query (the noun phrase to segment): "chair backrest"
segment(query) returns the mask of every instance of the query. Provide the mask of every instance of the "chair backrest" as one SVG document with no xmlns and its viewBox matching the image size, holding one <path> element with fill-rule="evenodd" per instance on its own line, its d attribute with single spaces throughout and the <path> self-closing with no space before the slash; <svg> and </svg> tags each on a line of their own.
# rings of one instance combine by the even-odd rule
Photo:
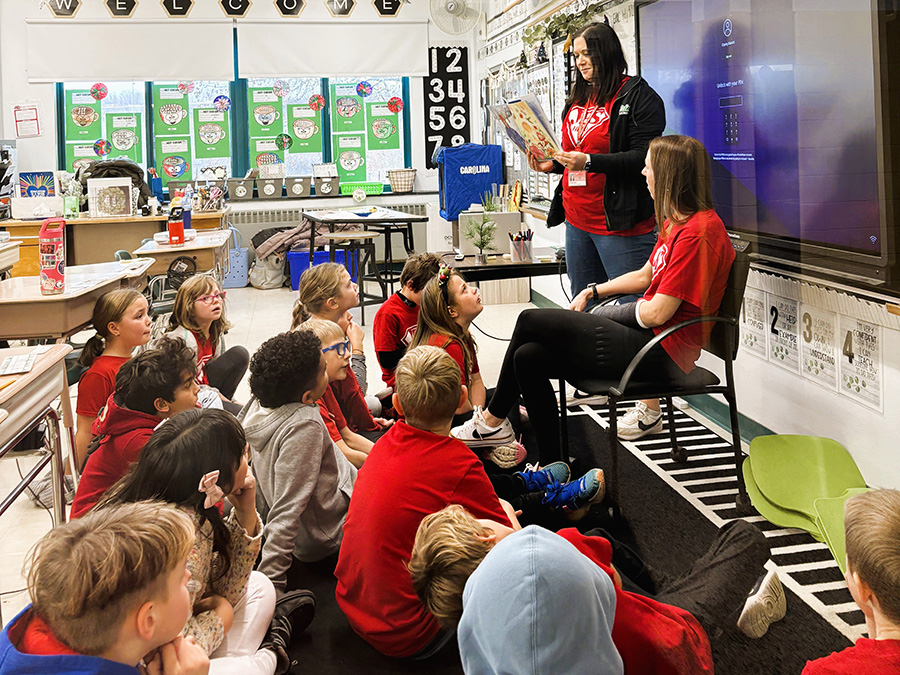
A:
<svg viewBox="0 0 900 675">
<path fill-rule="evenodd" d="M 721 301 L 718 316 L 738 319 L 741 311 L 745 289 L 750 267 L 749 243 L 744 241 L 732 240 L 735 251 L 735 257 L 727 279 L 725 292 Z M 736 325 L 732 330 L 725 323 L 715 323 L 706 350 L 725 360 L 732 360 L 736 358 L 740 341 L 740 331 Z"/>
</svg>

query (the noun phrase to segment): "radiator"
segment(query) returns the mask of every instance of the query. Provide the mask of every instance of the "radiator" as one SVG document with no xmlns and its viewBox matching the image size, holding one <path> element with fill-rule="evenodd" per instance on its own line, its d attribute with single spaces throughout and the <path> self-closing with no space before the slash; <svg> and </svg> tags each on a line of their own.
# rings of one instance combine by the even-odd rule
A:
<svg viewBox="0 0 900 675">
<path fill-rule="evenodd" d="M 233 210 L 229 215 L 229 221 L 231 225 L 242 230 L 244 226 L 255 231 L 268 227 L 272 227 L 299 224 L 301 217 L 302 209 L 294 207 L 286 207 L 284 208 L 268 208 L 235 212 Z M 418 216 L 427 216 L 426 204 L 420 203 L 418 204 L 395 204 L 385 205 L 390 209 Z"/>
</svg>

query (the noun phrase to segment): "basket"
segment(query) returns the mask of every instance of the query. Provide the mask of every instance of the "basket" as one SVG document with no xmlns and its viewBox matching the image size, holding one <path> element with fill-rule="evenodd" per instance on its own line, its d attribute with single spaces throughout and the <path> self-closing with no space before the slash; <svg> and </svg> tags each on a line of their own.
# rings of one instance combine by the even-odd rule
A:
<svg viewBox="0 0 900 675">
<path fill-rule="evenodd" d="M 382 194 L 384 187 L 383 183 L 379 182 L 350 182 L 340 184 L 340 193 L 343 195 L 352 195 L 353 192 L 358 189 L 362 189 L 367 195 L 375 195 Z"/>
<path fill-rule="evenodd" d="M 388 170 L 388 176 L 392 191 L 397 193 L 412 192 L 417 170 L 414 168 Z"/>
</svg>

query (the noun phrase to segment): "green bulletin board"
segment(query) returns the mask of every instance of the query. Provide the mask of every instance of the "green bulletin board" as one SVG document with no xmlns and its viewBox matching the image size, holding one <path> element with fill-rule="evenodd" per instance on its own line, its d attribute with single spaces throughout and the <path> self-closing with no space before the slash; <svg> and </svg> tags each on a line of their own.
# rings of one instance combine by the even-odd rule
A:
<svg viewBox="0 0 900 675">
<path fill-rule="evenodd" d="M 65 137 L 67 142 L 93 142 L 102 138 L 102 128 L 100 112 L 101 106 L 100 101 L 95 100 L 88 90 L 67 90 L 66 95 Z"/>
<path fill-rule="evenodd" d="M 399 113 L 392 113 L 385 102 L 366 102 L 366 129 L 367 145 L 369 150 L 393 150 L 400 149 Z"/>
<path fill-rule="evenodd" d="M 365 134 L 360 134 L 333 135 L 333 144 L 332 149 L 341 182 L 359 182 L 366 181 L 367 176 L 365 163 L 366 155 Z"/>
<path fill-rule="evenodd" d="M 356 94 L 356 84 L 351 84 L 330 84 L 331 99 L 332 131 L 336 133 L 351 132 L 365 132 L 365 122 L 362 104 L 362 98 Z"/>
<path fill-rule="evenodd" d="M 142 136 L 143 130 L 141 113 L 106 113 L 105 117 L 107 136 L 113 146 L 109 157 L 113 159 L 126 158 L 139 164 L 143 163 L 142 150 Z"/>
<path fill-rule="evenodd" d="M 230 157 L 231 149 L 229 136 L 230 132 L 228 111 L 218 111 L 214 109 L 197 108 L 193 110 L 193 127 L 194 131 L 193 142 L 197 158 L 225 158 Z"/>
<path fill-rule="evenodd" d="M 191 153 L 190 137 L 155 137 L 156 164 L 159 169 L 163 184 L 167 184 L 169 180 L 192 180 Z"/>
<path fill-rule="evenodd" d="M 291 125 L 289 133 L 293 137 L 294 141 L 290 151 L 297 154 L 304 153 L 321 153 L 323 148 L 322 118 L 321 111 L 316 111 L 304 104 L 289 104 L 288 109 Z"/>
</svg>

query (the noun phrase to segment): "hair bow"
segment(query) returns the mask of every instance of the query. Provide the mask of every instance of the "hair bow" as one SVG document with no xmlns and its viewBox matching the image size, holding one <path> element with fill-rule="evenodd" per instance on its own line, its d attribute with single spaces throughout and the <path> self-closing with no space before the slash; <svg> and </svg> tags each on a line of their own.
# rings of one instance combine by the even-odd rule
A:
<svg viewBox="0 0 900 675">
<path fill-rule="evenodd" d="M 217 484 L 217 480 L 220 472 L 215 470 L 204 475 L 201 479 L 198 487 L 198 491 L 206 494 L 206 498 L 204 502 L 204 508 L 210 508 L 223 499 L 225 495 L 222 489 Z"/>
<path fill-rule="evenodd" d="M 438 275 L 439 285 L 442 286 L 446 285 L 450 278 L 452 273 L 452 268 L 445 264 L 441 264 L 439 270 Z"/>
</svg>

